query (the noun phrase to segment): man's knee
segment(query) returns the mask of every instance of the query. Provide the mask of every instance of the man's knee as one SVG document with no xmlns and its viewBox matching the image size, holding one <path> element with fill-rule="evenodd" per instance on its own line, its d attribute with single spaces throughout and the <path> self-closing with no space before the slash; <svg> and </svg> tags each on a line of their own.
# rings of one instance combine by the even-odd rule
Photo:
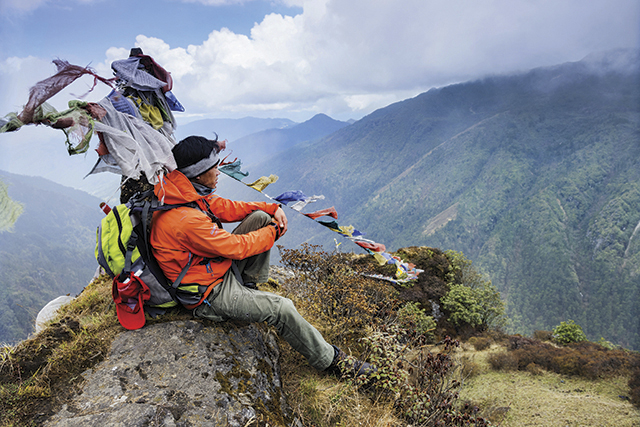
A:
<svg viewBox="0 0 640 427">
<path fill-rule="evenodd" d="M 279 306 L 277 312 L 277 316 L 280 322 L 284 322 L 285 323 L 293 320 L 299 315 L 292 301 L 288 298 L 279 296 L 278 303 Z"/>
<path fill-rule="evenodd" d="M 265 212 L 260 210 L 256 210 L 243 219 L 239 225 L 233 230 L 233 234 L 245 234 L 262 228 L 266 226 L 272 222 L 272 218 L 269 214 Z"/>
<path fill-rule="evenodd" d="M 269 224 L 273 221 L 271 215 L 261 210 L 257 210 L 253 212 L 247 217 L 249 218 L 261 227 L 263 227 Z"/>
</svg>

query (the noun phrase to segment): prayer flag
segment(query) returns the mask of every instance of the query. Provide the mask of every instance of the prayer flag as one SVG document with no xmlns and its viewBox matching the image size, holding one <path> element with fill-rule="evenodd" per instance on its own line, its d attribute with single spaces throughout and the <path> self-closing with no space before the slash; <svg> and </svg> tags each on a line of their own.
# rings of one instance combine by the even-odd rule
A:
<svg viewBox="0 0 640 427">
<path fill-rule="evenodd" d="M 335 211 L 335 207 L 332 207 L 320 210 L 310 213 L 304 213 L 302 214 L 312 219 L 316 219 L 323 216 L 329 216 L 335 218 L 333 219 L 338 219 L 338 215 L 336 209 Z M 354 234 L 358 231 L 356 230 L 355 229 Z"/>
<path fill-rule="evenodd" d="M 338 221 L 316 221 L 319 223 L 333 230 L 333 231 L 340 232 L 340 228 L 337 222 Z"/>
<path fill-rule="evenodd" d="M 276 175 L 271 174 L 269 177 L 264 176 L 252 183 L 246 185 L 257 190 L 261 192 L 269 185 L 276 182 L 278 178 Z"/>
<path fill-rule="evenodd" d="M 274 200 L 278 201 L 278 202 L 286 204 L 290 202 L 304 200 L 308 197 L 301 191 L 297 190 L 295 191 L 288 191 L 274 198 Z"/>
<path fill-rule="evenodd" d="M 353 241 L 358 245 L 366 249 L 369 249 L 375 252 L 384 252 L 386 249 L 385 245 L 377 243 L 371 243 L 367 241 L 357 240 Z"/>
<path fill-rule="evenodd" d="M 324 195 L 316 196 L 315 195 L 311 197 L 305 197 L 304 199 L 297 202 L 291 206 L 291 208 L 299 212 L 308 204 L 320 200 L 324 199 Z"/>
<path fill-rule="evenodd" d="M 241 166 L 241 161 L 239 160 L 234 161 L 234 162 L 220 166 L 219 166 L 218 170 L 239 181 L 250 174 L 247 172 L 243 172 L 240 170 Z"/>
</svg>

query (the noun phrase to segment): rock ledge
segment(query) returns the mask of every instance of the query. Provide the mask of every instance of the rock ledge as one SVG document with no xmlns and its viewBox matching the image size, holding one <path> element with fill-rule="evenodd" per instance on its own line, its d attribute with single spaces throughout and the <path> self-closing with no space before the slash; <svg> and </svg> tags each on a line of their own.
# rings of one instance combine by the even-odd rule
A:
<svg viewBox="0 0 640 427">
<path fill-rule="evenodd" d="M 279 348 L 275 335 L 263 325 L 228 322 L 218 324 L 196 320 L 187 320 L 149 325 L 139 330 L 123 332 L 114 341 L 108 358 L 94 368 L 82 374 L 85 380 L 81 393 L 43 425 L 50 427 L 93 426 L 125 426 L 130 427 L 165 426 L 188 427 L 205 426 L 292 425 L 291 413 L 281 389 L 279 362 Z"/>
</svg>

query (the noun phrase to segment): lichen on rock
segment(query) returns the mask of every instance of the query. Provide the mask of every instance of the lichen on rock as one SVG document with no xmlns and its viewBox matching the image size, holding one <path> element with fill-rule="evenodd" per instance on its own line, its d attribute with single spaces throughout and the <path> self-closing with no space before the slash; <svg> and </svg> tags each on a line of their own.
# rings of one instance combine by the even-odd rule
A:
<svg viewBox="0 0 640 427">
<path fill-rule="evenodd" d="M 113 343 L 108 357 L 99 365 L 83 374 L 85 382 L 80 393 L 44 425 L 62 427 L 99 425 L 136 427 L 150 426 L 231 426 L 262 425 L 265 421 L 272 425 L 290 425 L 292 416 L 281 389 L 278 342 L 273 333 L 264 325 L 230 322 L 219 324 L 197 320 L 185 320 L 149 325 L 139 330 L 121 333 Z"/>
</svg>

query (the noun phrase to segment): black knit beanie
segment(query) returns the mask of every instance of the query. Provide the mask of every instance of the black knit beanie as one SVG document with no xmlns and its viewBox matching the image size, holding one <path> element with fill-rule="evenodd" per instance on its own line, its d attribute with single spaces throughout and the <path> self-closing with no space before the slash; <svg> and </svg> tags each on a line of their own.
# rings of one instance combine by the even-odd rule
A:
<svg viewBox="0 0 640 427">
<path fill-rule="evenodd" d="M 178 170 L 191 179 L 204 173 L 215 166 L 219 163 L 218 155 L 220 148 L 217 139 L 211 140 L 201 136 L 189 136 L 181 141 L 171 149 L 178 167 Z"/>
</svg>

